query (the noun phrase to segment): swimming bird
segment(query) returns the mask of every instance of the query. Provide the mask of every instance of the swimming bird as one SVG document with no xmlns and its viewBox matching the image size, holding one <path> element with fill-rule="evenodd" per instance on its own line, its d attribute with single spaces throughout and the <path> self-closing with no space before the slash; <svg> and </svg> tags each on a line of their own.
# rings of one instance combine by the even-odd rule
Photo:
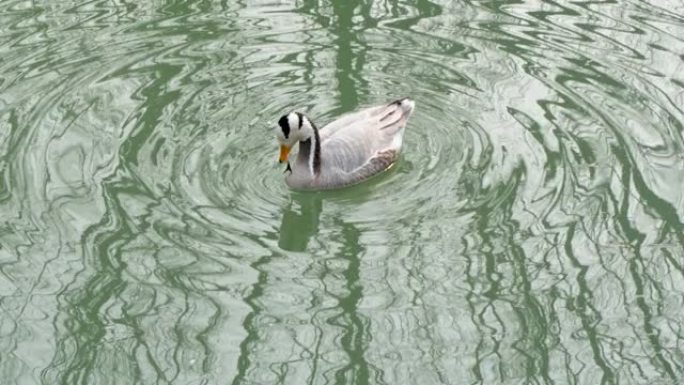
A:
<svg viewBox="0 0 684 385">
<path fill-rule="evenodd" d="M 391 167 L 397 159 L 402 145 L 405 126 L 414 109 L 415 103 L 410 98 L 403 98 L 387 104 L 367 108 L 343 116 L 320 129 L 305 115 L 299 112 L 292 112 L 279 118 L 276 136 L 280 146 L 279 163 L 288 161 L 289 174 L 285 177 L 288 187 L 298 190 L 323 190 L 343 187 L 359 183 Z M 300 148 L 293 164 L 289 164 L 288 155 L 297 142 Z"/>
</svg>

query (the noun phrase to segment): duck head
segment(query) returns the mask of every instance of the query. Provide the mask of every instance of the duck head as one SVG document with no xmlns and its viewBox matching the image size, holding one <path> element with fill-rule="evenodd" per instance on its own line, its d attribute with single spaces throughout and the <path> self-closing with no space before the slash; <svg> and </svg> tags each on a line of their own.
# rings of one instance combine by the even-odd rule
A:
<svg viewBox="0 0 684 385">
<path fill-rule="evenodd" d="M 276 135 L 280 148 L 279 164 L 285 162 L 288 158 L 289 153 L 293 146 L 298 142 L 303 142 L 309 139 L 315 135 L 315 127 L 307 117 L 301 113 L 297 112 L 293 112 L 282 116 L 278 121 L 278 126 L 276 129 Z"/>
</svg>

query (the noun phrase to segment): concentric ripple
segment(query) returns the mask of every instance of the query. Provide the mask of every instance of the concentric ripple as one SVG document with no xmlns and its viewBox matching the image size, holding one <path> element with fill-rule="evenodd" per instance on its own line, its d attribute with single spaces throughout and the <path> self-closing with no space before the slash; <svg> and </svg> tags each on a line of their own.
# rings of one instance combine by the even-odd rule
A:
<svg viewBox="0 0 684 385">
<path fill-rule="evenodd" d="M 677 1 L 556 2 L 384 1 L 204 2 L 5 2 L 0 5 L 0 209 L 0 383 L 5 384 L 403 383 L 538 383 L 675 384 L 684 380 L 682 333 L 684 219 L 684 8 Z M 329 193 L 298 193 L 286 189 L 273 132 L 278 117 L 292 110 L 303 111 L 321 127 L 344 113 L 404 96 L 414 98 L 417 107 L 406 131 L 401 159 L 391 170 L 364 184 Z"/>
</svg>

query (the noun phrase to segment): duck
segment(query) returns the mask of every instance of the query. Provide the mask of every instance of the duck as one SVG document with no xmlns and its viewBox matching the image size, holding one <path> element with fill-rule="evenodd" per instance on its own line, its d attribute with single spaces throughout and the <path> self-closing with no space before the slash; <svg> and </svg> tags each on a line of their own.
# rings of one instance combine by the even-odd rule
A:
<svg viewBox="0 0 684 385">
<path fill-rule="evenodd" d="M 344 115 L 319 129 L 308 116 L 300 112 L 291 112 L 279 118 L 276 130 L 276 137 L 280 148 L 279 163 L 287 162 L 285 182 L 293 190 L 328 190 L 346 187 L 360 183 L 390 168 L 397 161 L 401 149 L 406 125 L 415 108 L 415 102 L 406 97 L 391 102 L 366 108 Z M 290 152 L 298 143 L 298 152 L 293 163 L 289 161 Z"/>
</svg>

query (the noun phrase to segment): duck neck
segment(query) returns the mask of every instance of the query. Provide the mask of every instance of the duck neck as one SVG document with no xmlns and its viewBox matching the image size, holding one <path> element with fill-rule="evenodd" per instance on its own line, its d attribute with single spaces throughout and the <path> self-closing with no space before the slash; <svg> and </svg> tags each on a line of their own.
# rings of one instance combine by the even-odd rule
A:
<svg viewBox="0 0 684 385">
<path fill-rule="evenodd" d="M 321 151 L 319 134 L 316 126 L 312 123 L 310 123 L 314 134 L 305 140 L 299 142 L 299 156 L 300 160 L 305 161 L 312 176 L 319 175 L 321 164 Z"/>
</svg>

